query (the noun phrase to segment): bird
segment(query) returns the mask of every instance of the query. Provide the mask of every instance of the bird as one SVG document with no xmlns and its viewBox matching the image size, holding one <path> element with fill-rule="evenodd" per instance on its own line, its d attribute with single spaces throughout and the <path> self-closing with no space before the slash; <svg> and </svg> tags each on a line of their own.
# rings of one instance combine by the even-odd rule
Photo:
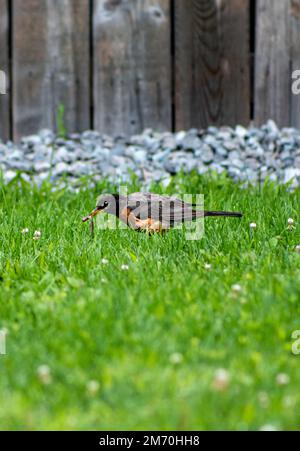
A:
<svg viewBox="0 0 300 451">
<path fill-rule="evenodd" d="M 210 217 L 235 217 L 240 218 L 244 215 L 239 212 L 217 211 L 205 211 L 196 209 L 199 205 L 185 202 L 173 196 L 169 196 L 150 193 L 142 193 L 138 192 L 125 196 L 118 194 L 106 194 L 99 197 L 96 207 L 89 215 L 83 218 L 83 222 L 91 221 L 92 224 L 91 229 L 93 233 L 93 219 L 101 212 L 116 216 L 124 223 L 131 228 L 137 231 L 144 231 L 149 233 L 162 232 L 169 230 L 178 224 L 196 220 L 197 218 Z"/>
</svg>

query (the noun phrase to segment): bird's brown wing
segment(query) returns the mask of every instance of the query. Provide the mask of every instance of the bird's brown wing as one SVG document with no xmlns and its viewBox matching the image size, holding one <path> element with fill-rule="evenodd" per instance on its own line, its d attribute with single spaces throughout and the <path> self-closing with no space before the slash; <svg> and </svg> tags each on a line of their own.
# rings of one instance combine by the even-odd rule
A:
<svg viewBox="0 0 300 451">
<path fill-rule="evenodd" d="M 128 197 L 128 207 L 137 219 L 145 220 L 149 218 L 155 221 L 171 226 L 176 223 L 180 223 L 193 220 L 197 217 L 201 216 L 201 212 L 193 210 L 191 204 L 187 204 L 174 197 L 164 196 L 148 193 L 134 193 Z"/>
</svg>

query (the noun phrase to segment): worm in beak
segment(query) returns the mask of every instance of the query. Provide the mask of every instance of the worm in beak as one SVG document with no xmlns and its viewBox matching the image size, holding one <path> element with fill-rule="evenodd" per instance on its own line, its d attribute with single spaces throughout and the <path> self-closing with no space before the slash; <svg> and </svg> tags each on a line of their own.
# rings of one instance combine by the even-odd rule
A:
<svg viewBox="0 0 300 451">
<path fill-rule="evenodd" d="M 90 220 L 91 220 L 98 214 L 103 210 L 100 207 L 96 207 L 92 212 L 91 214 L 86 217 L 85 216 L 82 220 L 84 224 L 86 222 Z"/>
</svg>

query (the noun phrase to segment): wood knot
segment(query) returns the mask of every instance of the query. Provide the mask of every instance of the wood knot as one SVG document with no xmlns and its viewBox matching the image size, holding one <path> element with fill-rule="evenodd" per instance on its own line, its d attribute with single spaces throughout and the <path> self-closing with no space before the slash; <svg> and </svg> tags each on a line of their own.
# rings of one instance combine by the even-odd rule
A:
<svg viewBox="0 0 300 451">
<path fill-rule="evenodd" d="M 158 21 L 161 21 L 165 19 L 164 13 L 161 8 L 160 8 L 156 6 L 152 6 L 149 11 L 153 18 Z"/>
</svg>

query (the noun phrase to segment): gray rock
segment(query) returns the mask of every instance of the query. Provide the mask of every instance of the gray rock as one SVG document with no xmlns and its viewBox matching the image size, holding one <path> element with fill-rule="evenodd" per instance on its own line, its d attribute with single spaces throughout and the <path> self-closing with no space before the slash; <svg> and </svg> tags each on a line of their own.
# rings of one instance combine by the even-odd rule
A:
<svg viewBox="0 0 300 451">
<path fill-rule="evenodd" d="M 112 155 L 110 159 L 110 162 L 112 166 L 117 167 L 121 167 L 125 166 L 128 160 L 125 158 L 127 157 L 119 156 Z"/>
<path fill-rule="evenodd" d="M 202 152 L 201 157 L 201 159 L 203 163 L 208 164 L 212 163 L 214 159 L 214 154 L 211 149 L 206 149 Z"/>
<path fill-rule="evenodd" d="M 244 164 L 241 160 L 240 158 L 233 158 L 231 161 L 231 165 L 233 168 L 237 168 L 241 170 L 244 168 Z"/>
<path fill-rule="evenodd" d="M 147 152 L 144 150 L 139 150 L 134 154 L 133 158 L 135 162 L 135 163 L 140 164 L 144 164 L 146 162 L 147 158 Z"/>
<path fill-rule="evenodd" d="M 67 164 L 63 162 L 59 162 L 55 167 L 53 171 L 53 176 L 56 177 L 62 176 L 62 175 L 70 173 L 70 166 Z"/>
<path fill-rule="evenodd" d="M 279 131 L 279 130 L 276 124 L 273 120 L 270 119 L 265 126 L 268 132 L 270 132 L 278 135 Z M 264 129 L 264 126 L 263 127 Z"/>
<path fill-rule="evenodd" d="M 257 159 L 253 158 L 247 158 L 245 161 L 245 167 L 250 169 L 251 173 L 252 172 L 258 169 L 260 165 L 259 161 Z"/>
<path fill-rule="evenodd" d="M 93 141 L 97 141 L 101 139 L 101 136 L 99 132 L 91 130 L 89 130 L 82 133 L 81 138 L 82 140 Z"/>
<path fill-rule="evenodd" d="M 219 140 L 223 141 L 227 141 L 227 142 L 231 140 L 232 138 L 232 131 L 230 130 L 222 130 L 224 131 L 220 131 L 217 135 Z"/>
<path fill-rule="evenodd" d="M 176 143 L 177 146 L 181 146 L 183 141 L 186 136 L 186 132 L 185 131 L 181 131 L 177 133 L 176 133 L 175 137 Z"/>
<path fill-rule="evenodd" d="M 163 137 L 161 145 L 162 145 L 162 148 L 167 149 L 176 149 L 177 145 L 175 137 L 171 134 L 167 134 L 167 135 Z"/>
<path fill-rule="evenodd" d="M 78 161 L 69 166 L 68 169 L 69 172 L 74 175 L 84 176 L 93 174 L 93 169 L 92 165 L 81 162 Z"/>
<path fill-rule="evenodd" d="M 244 139 L 248 136 L 248 130 L 244 127 L 240 125 L 237 125 L 235 129 L 235 133 L 239 138 Z"/>
<path fill-rule="evenodd" d="M 171 151 L 172 150 L 168 148 L 168 149 L 159 152 L 152 156 L 152 161 L 154 162 L 161 163 L 170 155 Z"/>
<path fill-rule="evenodd" d="M 213 135 L 217 135 L 217 134 L 219 130 L 217 127 L 213 126 L 209 126 L 207 130 L 207 133 Z"/>
<path fill-rule="evenodd" d="M 295 159 L 294 165 L 296 166 L 294 167 L 300 169 L 300 156 L 297 156 Z"/>
<path fill-rule="evenodd" d="M 36 161 L 33 166 L 34 170 L 38 173 L 43 173 L 41 172 L 49 171 L 51 167 L 50 163 L 46 161 Z"/>
<path fill-rule="evenodd" d="M 39 136 L 43 144 L 47 146 L 52 145 L 55 141 L 55 135 L 52 131 L 47 129 L 44 129 L 39 132 Z"/>
<path fill-rule="evenodd" d="M 240 158 L 240 152 L 236 151 L 238 150 L 234 150 L 232 151 L 228 154 L 228 157 L 231 162 L 232 161 Z"/>
<path fill-rule="evenodd" d="M 65 139 L 61 137 L 57 137 L 55 140 L 55 143 L 54 144 L 59 147 L 61 146 L 65 146 L 66 145 L 66 141 Z"/>
<path fill-rule="evenodd" d="M 4 179 L 5 183 L 10 183 L 16 176 L 17 175 L 15 171 L 14 171 L 9 170 L 4 172 Z"/>
<path fill-rule="evenodd" d="M 228 154 L 228 150 L 224 147 L 221 145 L 217 145 L 215 149 L 216 154 L 221 157 L 226 157 Z"/>
<path fill-rule="evenodd" d="M 298 177 L 300 180 L 300 169 L 298 168 L 289 168 L 284 170 L 284 183 L 288 183 L 292 181 L 297 181 L 298 183 Z"/>
<path fill-rule="evenodd" d="M 21 145 L 29 147 L 34 147 L 39 145 L 42 144 L 42 140 L 41 136 L 37 135 L 33 135 L 29 136 L 22 138 L 21 143 Z"/>
<path fill-rule="evenodd" d="M 54 152 L 54 157 L 53 161 L 55 165 L 56 164 L 62 162 L 71 163 L 75 158 L 74 152 L 69 152 L 65 146 L 63 146 L 58 149 L 58 150 Z"/>
<path fill-rule="evenodd" d="M 216 148 L 219 144 L 215 136 L 207 135 L 206 135 L 203 140 L 203 142 L 213 148 Z"/>
<path fill-rule="evenodd" d="M 179 167 L 177 162 L 169 159 L 164 162 L 164 166 L 163 166 L 166 171 L 171 174 L 174 175 L 178 172 L 179 172 Z"/>
<path fill-rule="evenodd" d="M 17 149 L 7 155 L 8 162 L 17 160 L 18 161 L 22 161 L 24 156 L 22 151 Z"/>
<path fill-rule="evenodd" d="M 199 148 L 201 145 L 201 141 L 198 136 L 193 133 L 189 133 L 187 134 L 186 134 L 181 143 L 183 149 L 188 150 L 193 150 Z"/>
<path fill-rule="evenodd" d="M 26 172 L 30 172 L 32 168 L 32 166 L 29 162 L 25 161 L 9 160 L 8 160 L 6 164 L 9 169 L 16 171 Z"/>
<path fill-rule="evenodd" d="M 118 156 L 124 156 L 126 153 L 126 145 L 122 143 L 118 143 L 112 148 L 111 153 L 111 155 Z"/>
</svg>

